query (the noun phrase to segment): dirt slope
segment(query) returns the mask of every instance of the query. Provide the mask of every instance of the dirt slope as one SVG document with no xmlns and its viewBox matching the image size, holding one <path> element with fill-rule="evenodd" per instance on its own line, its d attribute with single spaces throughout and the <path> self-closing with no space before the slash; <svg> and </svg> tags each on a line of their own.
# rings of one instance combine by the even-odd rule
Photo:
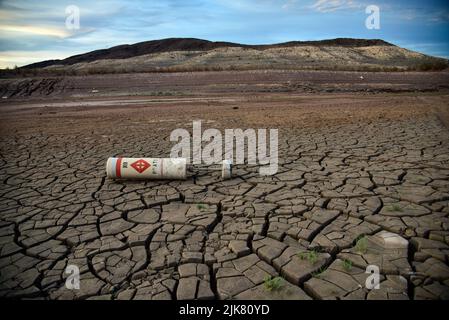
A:
<svg viewBox="0 0 449 320">
<path fill-rule="evenodd" d="M 131 45 L 122 45 L 107 49 L 94 51 L 84 54 L 73 56 L 63 60 L 49 60 L 19 68 L 21 73 L 31 70 L 35 72 L 59 74 L 87 74 L 110 73 L 194 71 L 215 70 L 292 69 L 335 70 L 364 70 L 375 71 L 418 70 L 441 69 L 448 65 L 446 60 L 432 57 L 396 46 L 381 40 L 349 39 L 343 38 L 319 41 L 295 42 L 267 45 L 249 45 L 224 42 L 214 42 L 197 39 L 182 39 L 174 38 L 168 39 L 143 42 Z"/>
</svg>

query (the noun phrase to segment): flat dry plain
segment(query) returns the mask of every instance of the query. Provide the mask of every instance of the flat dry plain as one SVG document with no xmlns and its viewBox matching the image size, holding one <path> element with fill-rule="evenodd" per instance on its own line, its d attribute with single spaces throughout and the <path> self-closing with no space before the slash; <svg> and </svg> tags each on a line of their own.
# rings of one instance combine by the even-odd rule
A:
<svg viewBox="0 0 449 320">
<path fill-rule="evenodd" d="M 50 91 L 41 90 L 40 80 L 34 80 L 0 103 L 0 295 L 6 297 L 60 299 L 449 299 L 449 131 L 444 125 L 449 113 L 449 73 L 368 73 L 259 72 L 114 75 L 44 80 L 55 83 Z M 192 129 L 192 120 L 202 120 L 203 128 L 277 128 L 279 132 L 279 171 L 275 176 L 261 177 L 256 166 L 237 166 L 232 179 L 222 182 L 218 173 L 190 172 L 187 181 L 113 181 L 105 177 L 105 161 L 110 156 L 167 157 L 173 144 L 169 139 L 170 132 L 176 128 Z M 65 285 L 67 265 L 78 265 L 80 273 L 80 290 L 68 290 Z M 380 289 L 366 289 L 367 265 L 376 265 L 380 271 Z M 5 80 L 3 90 L 11 93 L 15 86 Z M 22 90 L 34 86 L 33 92 Z"/>
</svg>

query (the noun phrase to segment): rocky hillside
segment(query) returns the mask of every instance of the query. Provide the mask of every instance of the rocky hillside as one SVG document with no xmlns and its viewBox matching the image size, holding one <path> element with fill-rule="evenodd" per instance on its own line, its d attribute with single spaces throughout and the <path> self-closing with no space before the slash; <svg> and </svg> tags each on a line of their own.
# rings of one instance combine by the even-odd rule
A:
<svg viewBox="0 0 449 320">
<path fill-rule="evenodd" d="M 378 39 L 373 40 L 341 38 L 329 40 L 315 41 L 299 41 L 268 45 L 249 45 L 225 42 L 214 42 L 197 39 L 172 38 L 168 39 L 143 42 L 131 45 L 122 45 L 102 50 L 98 50 L 60 60 L 50 60 L 36 63 L 20 68 L 19 72 L 44 72 L 58 74 L 96 74 L 109 73 L 191 71 L 224 70 L 281 69 L 355 70 L 378 71 L 423 70 L 446 69 L 448 61 L 408 50 Z"/>
</svg>

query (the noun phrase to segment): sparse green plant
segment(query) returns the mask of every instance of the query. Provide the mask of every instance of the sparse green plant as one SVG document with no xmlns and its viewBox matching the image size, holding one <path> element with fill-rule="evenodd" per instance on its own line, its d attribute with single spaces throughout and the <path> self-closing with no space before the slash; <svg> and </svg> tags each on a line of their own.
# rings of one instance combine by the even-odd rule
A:
<svg viewBox="0 0 449 320">
<path fill-rule="evenodd" d="M 313 251 L 301 252 L 296 255 L 302 260 L 306 260 L 310 262 L 311 264 L 315 264 L 318 259 L 318 255 L 316 251 L 315 250 L 311 250 Z"/>
<path fill-rule="evenodd" d="M 323 273 L 326 269 L 325 267 L 320 267 L 319 269 L 311 273 L 312 277 L 316 278 L 320 278 L 321 277 Z"/>
<path fill-rule="evenodd" d="M 362 236 L 356 241 L 356 245 L 355 246 L 357 251 L 362 254 L 367 252 L 368 242 L 366 236 Z"/>
<path fill-rule="evenodd" d="M 198 208 L 201 212 L 204 208 L 205 209 L 208 207 L 204 204 L 200 204 L 202 203 L 198 204 L 197 205 L 197 210 Z"/>
<path fill-rule="evenodd" d="M 268 291 L 273 291 L 278 290 L 284 285 L 283 278 L 278 276 L 276 277 L 266 276 L 264 279 L 264 288 Z"/>
<path fill-rule="evenodd" d="M 344 270 L 349 271 L 352 269 L 352 261 L 345 259 L 343 261 L 343 266 Z"/>
</svg>

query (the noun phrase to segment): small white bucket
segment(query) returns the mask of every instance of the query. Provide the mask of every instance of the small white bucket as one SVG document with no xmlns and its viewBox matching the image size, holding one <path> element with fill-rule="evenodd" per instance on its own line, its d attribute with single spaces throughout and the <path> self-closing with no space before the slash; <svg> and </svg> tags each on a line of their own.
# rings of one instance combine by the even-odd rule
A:
<svg viewBox="0 0 449 320">
<path fill-rule="evenodd" d="M 223 180 L 227 180 L 232 178 L 232 161 L 230 160 L 223 160 L 222 163 L 222 178 Z"/>
<path fill-rule="evenodd" d="M 150 180 L 173 179 L 186 179 L 187 161 L 185 158 L 108 158 L 106 168 L 107 177 L 114 179 L 146 179 Z"/>
</svg>

